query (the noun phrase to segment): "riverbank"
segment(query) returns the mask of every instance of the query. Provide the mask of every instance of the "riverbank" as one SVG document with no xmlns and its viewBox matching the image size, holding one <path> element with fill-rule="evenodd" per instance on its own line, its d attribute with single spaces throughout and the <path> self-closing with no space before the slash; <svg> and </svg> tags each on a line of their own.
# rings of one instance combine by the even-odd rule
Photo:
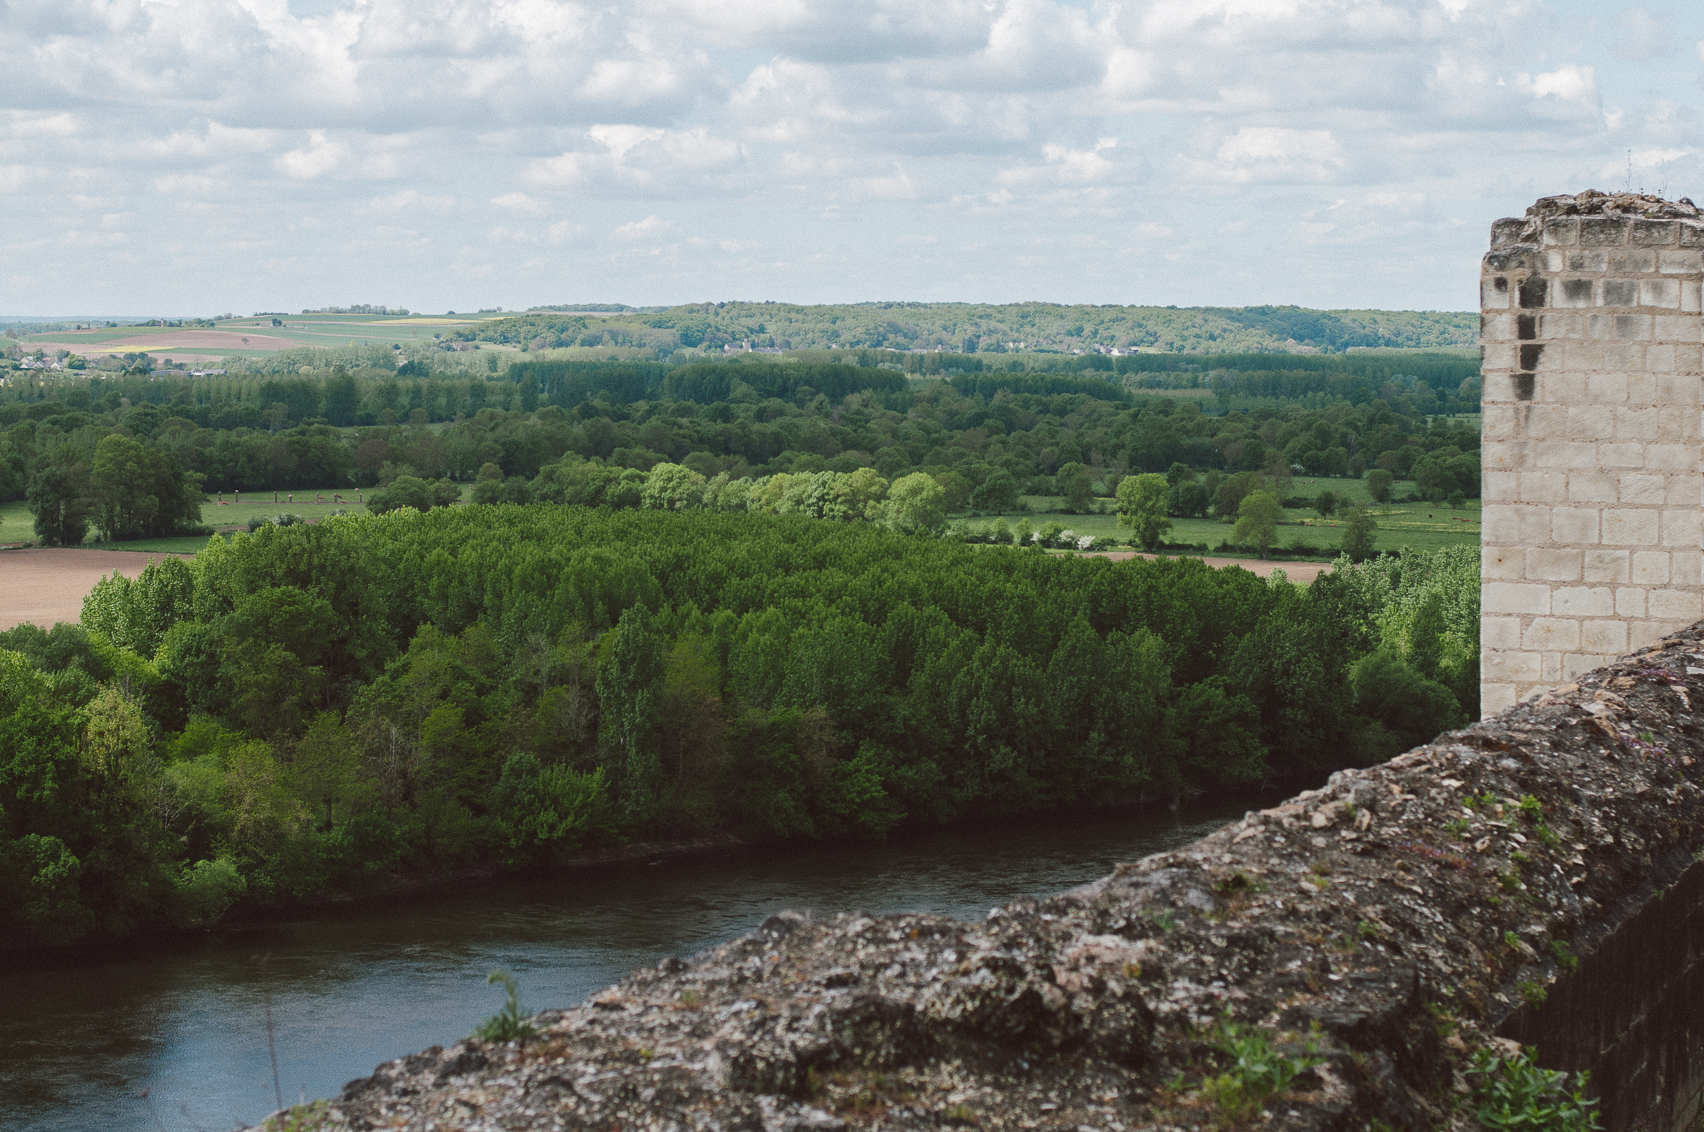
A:
<svg viewBox="0 0 1704 1132">
<path fill-rule="evenodd" d="M 808 910 L 819 919 L 858 909 L 874 914 L 909 911 L 980 920 L 989 908 L 1083 883 L 1122 863 L 1189 842 L 1251 809 L 1248 799 L 1200 799 L 1175 814 L 1163 805 L 1090 810 L 914 829 L 880 842 L 801 842 L 727 847 L 686 855 L 475 880 L 414 897 L 350 902 L 150 947 L 128 944 L 79 962 L 0 970 L 0 1058 L 0 1109 L 8 1132 L 187 1132 L 252 1124 L 275 1107 L 267 1019 L 285 1100 L 334 1094 L 353 1072 L 427 1046 L 453 1043 L 501 1005 L 502 994 L 484 981 L 493 967 L 513 970 L 528 1008 L 573 1004 L 663 956 L 688 957 L 744 933 L 783 909 Z"/>
</svg>

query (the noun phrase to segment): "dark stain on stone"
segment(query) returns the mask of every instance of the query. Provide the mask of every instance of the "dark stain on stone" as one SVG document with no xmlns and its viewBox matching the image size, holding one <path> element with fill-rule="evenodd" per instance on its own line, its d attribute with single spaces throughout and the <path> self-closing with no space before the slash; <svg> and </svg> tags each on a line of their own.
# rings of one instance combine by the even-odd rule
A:
<svg viewBox="0 0 1704 1132">
<path fill-rule="evenodd" d="M 1520 346 L 1520 365 L 1522 370 L 1529 371 L 1535 371 L 1545 348 L 1541 343 Z"/>
<path fill-rule="evenodd" d="M 1590 305 L 1592 297 L 1593 287 L 1592 281 L 1588 279 L 1573 279 L 1562 282 L 1562 293 L 1570 304 L 1583 306 Z"/>
<path fill-rule="evenodd" d="M 1531 315 L 1518 315 L 1517 320 L 1517 336 L 1519 340 L 1532 340 L 1537 338 L 1537 316 Z"/>
<path fill-rule="evenodd" d="M 1514 388 L 1516 399 L 1520 401 L 1530 401 L 1534 399 L 1536 383 L 1536 375 L 1532 373 L 1520 373 L 1513 376 Z"/>
<path fill-rule="evenodd" d="M 1519 306 L 1524 309 L 1539 308 L 1546 306 L 1548 286 L 1548 280 L 1541 276 L 1531 276 L 1521 281 L 1519 288 Z"/>
</svg>

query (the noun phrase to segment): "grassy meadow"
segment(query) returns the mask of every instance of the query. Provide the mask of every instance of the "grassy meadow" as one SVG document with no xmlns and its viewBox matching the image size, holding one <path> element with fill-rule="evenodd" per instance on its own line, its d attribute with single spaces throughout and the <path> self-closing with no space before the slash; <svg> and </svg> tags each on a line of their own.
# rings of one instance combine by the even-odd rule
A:
<svg viewBox="0 0 1704 1132">
<path fill-rule="evenodd" d="M 1480 500 L 1470 499 L 1457 511 L 1443 504 L 1415 503 L 1373 504 L 1361 479 L 1298 476 L 1293 482 L 1290 494 L 1311 499 L 1326 489 L 1333 492 L 1342 504 L 1367 506 L 1378 524 L 1375 543 L 1380 550 L 1425 549 L 1480 543 Z M 1021 498 L 1028 511 L 1005 513 L 1008 521 L 1029 521 L 1035 529 L 1054 521 L 1080 534 L 1128 541 L 1132 531 L 1119 527 L 1111 498 L 1096 500 L 1103 513 L 1073 514 L 1061 510 L 1061 497 L 1025 496 Z M 1279 549 L 1305 543 L 1318 549 L 1321 560 L 1335 558 L 1342 520 L 1325 520 L 1309 509 L 1286 508 L 1274 544 Z M 1167 543 L 1205 543 L 1215 556 L 1256 558 L 1256 553 L 1237 550 L 1221 552 L 1216 549 L 1231 537 L 1234 524 L 1216 519 L 1173 518 Z M 1392 490 L 1395 499 L 1416 491 L 1412 481 L 1398 481 Z M 977 522 L 978 515 L 961 515 L 954 518 Z M 979 516 L 983 521 L 992 521 L 993 514 Z"/>
</svg>

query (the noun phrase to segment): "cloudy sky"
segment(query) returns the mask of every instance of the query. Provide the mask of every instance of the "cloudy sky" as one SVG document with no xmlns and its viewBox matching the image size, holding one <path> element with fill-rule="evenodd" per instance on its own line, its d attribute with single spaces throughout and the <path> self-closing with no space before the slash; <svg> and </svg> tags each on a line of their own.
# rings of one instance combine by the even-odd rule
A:
<svg viewBox="0 0 1704 1132">
<path fill-rule="evenodd" d="M 217 314 L 364 302 L 438 311 L 596 300 L 649 304 L 736 298 L 810 302 L 900 299 L 1467 309 L 1490 222 L 1553 192 L 1625 186 L 1704 197 L 1704 4 L 1620 7 L 1583 0 L 112 0 L 0 0 L 0 314 Z"/>
</svg>

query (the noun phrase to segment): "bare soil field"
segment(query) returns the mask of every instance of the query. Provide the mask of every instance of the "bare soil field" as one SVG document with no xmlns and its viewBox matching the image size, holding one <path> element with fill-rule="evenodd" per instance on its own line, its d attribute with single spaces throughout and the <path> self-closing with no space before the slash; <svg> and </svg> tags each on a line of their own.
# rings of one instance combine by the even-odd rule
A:
<svg viewBox="0 0 1704 1132">
<path fill-rule="evenodd" d="M 1331 563 L 1305 562 L 1266 561 L 1254 559 L 1239 559 L 1215 557 L 1203 557 L 1202 561 L 1210 567 L 1219 568 L 1230 566 L 1239 566 L 1261 577 L 1267 577 L 1275 570 L 1282 569 L 1290 582 L 1303 585 L 1309 584 L 1321 574 L 1331 569 Z M 1109 552 L 1095 556 L 1118 560 L 1123 560 L 1138 557 L 1153 559 L 1156 555 L 1127 552 Z"/>
<path fill-rule="evenodd" d="M 214 330 L 185 330 L 171 333 L 139 334 L 121 338 L 92 341 L 73 332 L 29 339 L 29 346 L 62 347 L 87 356 L 135 351 L 144 351 L 155 354 L 173 351 L 198 351 L 218 355 L 238 350 L 274 351 L 295 348 L 304 344 L 287 338 L 261 333 L 243 333 Z"/>
<path fill-rule="evenodd" d="M 29 621 L 45 629 L 58 622 L 78 622 L 83 599 L 99 579 L 115 571 L 131 579 L 139 575 L 149 562 L 166 555 L 131 552 L 55 548 L 34 548 L 0 551 L 0 632 Z"/>
</svg>

